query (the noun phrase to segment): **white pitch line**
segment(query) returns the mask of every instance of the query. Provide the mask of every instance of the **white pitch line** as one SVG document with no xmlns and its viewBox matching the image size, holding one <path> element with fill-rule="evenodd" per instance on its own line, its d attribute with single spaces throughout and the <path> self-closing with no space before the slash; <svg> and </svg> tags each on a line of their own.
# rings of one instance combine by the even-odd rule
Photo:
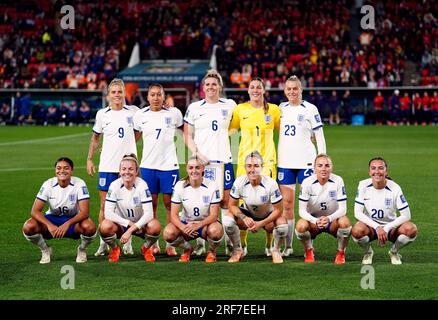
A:
<svg viewBox="0 0 438 320">
<path fill-rule="evenodd" d="M 90 135 L 91 137 L 91 133 L 80 133 L 82 134 L 77 134 L 69 135 L 54 137 L 37 139 L 8 142 L 0 143 L 0 147 L 4 146 L 8 146 L 26 144 L 44 143 L 54 141 L 67 139 L 80 137 L 81 136 Z"/>
</svg>

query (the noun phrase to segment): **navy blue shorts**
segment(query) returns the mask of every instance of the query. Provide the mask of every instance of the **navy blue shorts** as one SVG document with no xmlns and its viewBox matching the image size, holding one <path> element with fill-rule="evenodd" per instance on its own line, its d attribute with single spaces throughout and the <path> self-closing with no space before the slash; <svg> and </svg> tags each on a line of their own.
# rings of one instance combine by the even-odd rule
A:
<svg viewBox="0 0 438 320">
<path fill-rule="evenodd" d="M 75 216 L 59 216 L 51 214 L 47 214 L 46 213 L 45 218 L 58 227 L 65 223 L 67 221 L 73 218 Z M 64 237 L 75 239 L 79 239 L 80 238 L 80 234 L 74 231 L 76 224 L 74 224 L 69 227 Z M 48 231 L 44 232 L 43 236 L 45 239 L 49 239 L 53 238 L 50 232 L 47 230 Z"/>
<path fill-rule="evenodd" d="M 173 170 L 163 171 L 154 169 L 140 168 L 140 171 L 142 179 L 145 180 L 149 188 L 150 192 L 154 194 L 163 193 L 168 194 L 172 194 L 174 186 L 179 179 L 179 169 Z"/>
<path fill-rule="evenodd" d="M 296 184 L 297 179 L 298 180 L 298 184 L 302 184 L 303 180 L 313 174 L 313 170 L 312 168 L 302 169 L 294 169 L 282 168 L 278 167 L 277 180 L 278 184 L 283 185 L 292 185 Z"/>
<path fill-rule="evenodd" d="M 119 178 L 119 173 L 101 172 L 99 172 L 98 177 L 98 190 L 103 191 L 108 191 L 109 187 L 111 183 Z"/>
</svg>

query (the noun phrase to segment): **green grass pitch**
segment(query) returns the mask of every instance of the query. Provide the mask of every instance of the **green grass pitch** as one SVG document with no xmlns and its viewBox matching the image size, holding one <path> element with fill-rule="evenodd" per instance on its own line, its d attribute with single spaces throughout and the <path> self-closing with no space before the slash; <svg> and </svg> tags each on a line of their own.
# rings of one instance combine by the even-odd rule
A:
<svg viewBox="0 0 438 320">
<path fill-rule="evenodd" d="M 0 225 L 0 299 L 222 299 L 281 300 L 316 299 L 438 299 L 437 267 L 438 261 L 438 206 L 436 186 L 438 182 L 438 127 L 330 127 L 326 126 L 325 131 L 328 152 L 334 160 L 334 171 L 345 179 L 348 197 L 348 216 L 353 223 L 353 205 L 358 181 L 368 177 L 368 160 L 376 155 L 388 159 L 390 176 L 401 186 L 410 205 L 413 222 L 418 226 L 419 234 L 415 242 L 402 250 L 403 263 L 400 267 L 391 265 L 387 253 L 390 244 L 381 249 L 373 241 L 374 255 L 375 289 L 361 289 L 361 267 L 362 250 L 351 240 L 347 249 L 347 264 L 342 266 L 333 265 L 337 241 L 325 233 L 314 241 L 316 264 L 308 265 L 303 264 L 303 249 L 301 243 L 294 238 L 294 255 L 280 265 L 273 265 L 270 258 L 263 256 L 265 232 L 249 235 L 249 255 L 239 264 L 228 264 L 223 245 L 219 248 L 218 262 L 211 265 L 204 264 L 203 258 L 195 257 L 187 264 L 178 263 L 178 257 L 170 258 L 162 254 L 158 255 L 156 263 L 146 264 L 139 252 L 141 239 L 134 239 L 135 256 L 122 257 L 119 264 L 109 264 L 105 257 L 95 258 L 93 254 L 98 244 L 96 240 L 88 249 L 89 263 L 78 265 L 75 261 L 77 242 L 67 239 L 48 241 L 54 250 L 51 264 L 39 265 L 40 251 L 24 239 L 21 229 L 23 223 L 29 216 L 34 199 L 43 181 L 54 175 L 53 163 L 57 157 L 70 156 L 76 164 L 75 174 L 86 181 L 91 195 L 91 217 L 97 222 L 98 205 L 97 178 L 86 175 L 85 164 L 92 127 L 0 127 L 0 196 L 1 202 Z M 61 267 L 71 265 L 75 272 L 75 290 L 61 289 Z M 159 217 L 164 220 L 163 206 L 160 202 Z"/>
</svg>

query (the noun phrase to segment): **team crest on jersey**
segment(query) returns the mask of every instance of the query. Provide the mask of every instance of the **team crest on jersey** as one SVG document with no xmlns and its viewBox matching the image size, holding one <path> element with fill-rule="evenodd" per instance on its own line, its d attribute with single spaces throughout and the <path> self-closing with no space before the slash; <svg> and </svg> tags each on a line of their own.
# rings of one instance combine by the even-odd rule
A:
<svg viewBox="0 0 438 320">
<path fill-rule="evenodd" d="M 133 117 L 132 116 L 128 116 L 127 119 L 128 126 L 129 125 L 133 125 Z"/>
<path fill-rule="evenodd" d="M 316 122 L 319 123 L 321 122 L 321 120 L 319 115 L 315 115 L 314 117 Z"/>
<path fill-rule="evenodd" d="M 331 190 L 330 192 L 329 190 L 329 197 L 332 198 L 336 198 L 336 197 L 337 194 L 335 190 Z"/>
<path fill-rule="evenodd" d="M 284 173 L 283 172 L 279 172 L 278 175 L 278 180 L 281 181 L 284 179 Z"/>
<path fill-rule="evenodd" d="M 400 194 L 400 199 L 402 203 L 406 203 L 407 202 L 403 194 L 401 196 Z"/>
<path fill-rule="evenodd" d="M 218 190 L 215 191 L 216 197 L 216 198 L 220 199 L 220 191 Z"/>
<path fill-rule="evenodd" d="M 266 123 L 270 123 L 271 121 L 271 116 L 269 115 L 265 115 L 265 121 Z"/>
<path fill-rule="evenodd" d="M 206 204 L 210 203 L 210 196 L 203 196 L 203 202 Z"/>
<path fill-rule="evenodd" d="M 221 109 L 221 111 L 222 117 L 226 118 L 228 115 L 228 110 L 224 109 Z"/>
<path fill-rule="evenodd" d="M 84 195 L 88 195 L 89 194 L 88 190 L 86 186 L 83 186 L 82 188 L 82 192 Z"/>
<path fill-rule="evenodd" d="M 236 188 L 233 184 L 231 191 L 233 194 L 236 192 Z"/>
<path fill-rule="evenodd" d="M 136 206 L 140 204 L 140 198 L 138 197 L 133 197 L 133 202 L 135 206 L 136 204 Z"/>
<path fill-rule="evenodd" d="M 106 182 L 106 178 L 99 178 L 99 185 L 101 186 L 105 186 Z"/>
<path fill-rule="evenodd" d="M 149 189 L 146 189 L 145 192 L 147 198 L 150 198 L 151 197 L 151 193 Z"/>
<path fill-rule="evenodd" d="M 268 199 L 268 196 L 266 195 L 264 195 L 260 197 L 262 203 L 266 203 Z"/>
<path fill-rule="evenodd" d="M 275 198 L 276 196 L 277 198 L 281 196 L 280 190 L 278 189 L 276 189 L 274 193 L 275 194 Z"/>
<path fill-rule="evenodd" d="M 72 202 L 76 202 L 76 195 L 74 194 L 70 194 L 69 197 L 69 201 Z"/>
<path fill-rule="evenodd" d="M 304 121 L 304 115 L 302 114 L 298 114 L 297 118 L 298 122 L 300 122 Z"/>
<path fill-rule="evenodd" d="M 385 198 L 385 205 L 386 207 L 390 207 L 392 202 L 392 199 L 390 198 Z"/>
<path fill-rule="evenodd" d="M 206 168 L 204 172 L 204 178 L 206 178 L 206 179 L 215 181 L 216 179 L 216 172 L 215 168 Z"/>
<path fill-rule="evenodd" d="M 167 125 L 171 125 L 172 123 L 172 118 L 170 117 L 165 117 L 165 124 Z"/>
<path fill-rule="evenodd" d="M 342 194 L 345 195 L 346 195 L 345 185 L 344 187 L 343 185 L 342 190 Z"/>
</svg>

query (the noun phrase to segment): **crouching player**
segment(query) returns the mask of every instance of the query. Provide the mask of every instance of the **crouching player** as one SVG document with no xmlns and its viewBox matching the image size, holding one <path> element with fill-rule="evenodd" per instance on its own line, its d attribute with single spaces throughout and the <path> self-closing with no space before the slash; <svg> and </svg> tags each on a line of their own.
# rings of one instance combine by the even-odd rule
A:
<svg viewBox="0 0 438 320">
<path fill-rule="evenodd" d="M 154 262 L 155 260 L 151 247 L 157 240 L 159 236 L 161 228 L 159 221 L 153 218 L 152 198 L 146 182 L 138 176 L 139 172 L 139 167 L 137 159 L 134 154 L 127 154 L 121 159 L 120 166 L 119 178 L 111 183 L 106 198 L 104 212 L 105 217 L 100 226 L 100 233 L 103 240 L 110 247 L 109 262 L 119 262 L 120 248 L 117 243 L 117 238 L 120 238 L 120 242 L 124 244 L 128 242 L 133 234 L 144 239 L 144 243 L 141 248 L 144 258 L 146 262 Z"/>
<path fill-rule="evenodd" d="M 31 218 L 24 223 L 23 232 L 25 238 L 36 245 L 41 249 L 42 255 L 40 262 L 42 264 L 50 263 L 52 251 L 52 248 L 47 245 L 45 239 L 60 238 L 67 237 L 75 239 L 81 238 L 81 242 L 77 250 L 77 254 L 76 263 L 83 263 L 87 261 L 86 249 L 90 243 L 96 236 L 96 227 L 93 221 L 89 217 L 89 194 L 85 183 L 82 179 L 72 176 L 74 167 L 72 159 L 61 157 L 55 162 L 55 173 L 56 177 L 51 178 L 44 182 L 34 202 L 31 213 Z M 48 205 L 48 210 L 44 215 L 42 212 L 46 202 Z"/>
<path fill-rule="evenodd" d="M 216 251 L 222 239 L 224 234 L 222 225 L 218 222 L 218 218 L 220 203 L 220 191 L 215 183 L 207 180 L 203 178 L 205 167 L 201 159 L 194 156 L 189 158 L 186 168 L 187 172 L 187 177 L 176 183 L 171 201 L 171 222 L 164 228 L 163 237 L 171 246 L 183 248 L 183 252 L 179 260 L 181 262 L 189 262 L 193 249 L 189 241 L 200 237 L 209 241 L 209 246 L 205 262 L 210 263 L 216 262 Z M 182 213 L 181 218 L 178 214 L 182 206 Z"/>
<path fill-rule="evenodd" d="M 361 264 L 372 264 L 373 252 L 370 242 L 377 239 L 380 245 L 384 246 L 389 238 L 393 244 L 389 252 L 390 259 L 392 264 L 398 265 L 402 263 L 399 250 L 416 239 L 417 231 L 417 226 L 410 221 L 411 217 L 409 206 L 399 185 L 387 177 L 387 162 L 382 158 L 378 157 L 370 160 L 369 165 L 369 174 L 371 178 L 363 180 L 359 183 L 358 190 L 355 202 L 354 214 L 359 221 L 355 224 L 352 230 L 352 234 L 353 240 L 366 250 Z M 398 210 L 400 214 L 397 218 L 396 211 Z"/>
<path fill-rule="evenodd" d="M 343 179 L 339 176 L 332 173 L 333 167 L 331 159 L 328 155 L 320 154 L 315 158 L 314 165 L 314 174 L 304 180 L 301 186 L 299 198 L 299 211 L 300 219 L 296 226 L 296 237 L 303 243 L 305 251 L 305 258 L 304 262 L 311 263 L 315 262 L 313 250 L 313 239 L 322 232 L 326 232 L 338 238 L 338 248 L 334 262 L 337 264 L 345 264 L 345 250 L 351 231 L 351 224 L 346 214 L 346 202 L 347 198 Z"/>
<path fill-rule="evenodd" d="M 243 256 L 243 251 L 240 240 L 240 230 L 247 230 L 253 233 L 257 232 L 263 228 L 269 233 L 273 233 L 274 239 L 274 245 L 271 251 L 273 263 L 282 263 L 283 260 L 279 251 L 280 246 L 284 242 L 288 229 L 286 218 L 282 216 L 283 210 L 282 196 L 277 183 L 274 179 L 262 174 L 263 159 L 258 151 L 254 151 L 246 157 L 245 162 L 246 175 L 238 177 L 234 183 L 230 195 L 228 215 L 224 217 L 223 221 L 225 230 L 233 245 L 233 253 L 228 262 L 232 263 L 239 262 Z M 239 199 L 243 200 L 242 206 L 238 207 Z"/>
</svg>

